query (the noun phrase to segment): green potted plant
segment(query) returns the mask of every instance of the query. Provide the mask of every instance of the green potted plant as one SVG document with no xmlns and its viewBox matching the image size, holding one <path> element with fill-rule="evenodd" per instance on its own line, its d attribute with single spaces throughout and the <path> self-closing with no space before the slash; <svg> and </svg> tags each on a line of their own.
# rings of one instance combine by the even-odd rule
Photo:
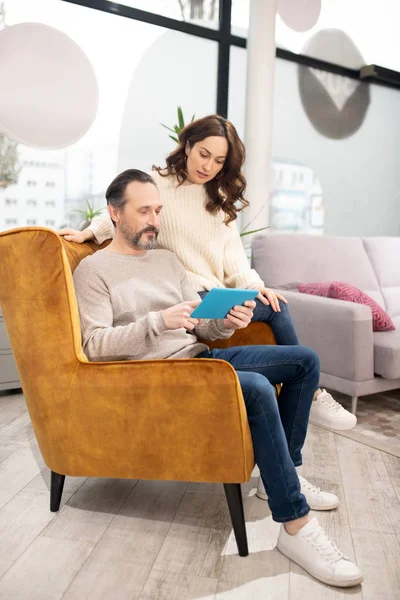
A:
<svg viewBox="0 0 400 600">
<path fill-rule="evenodd" d="M 75 209 L 71 211 L 78 213 L 83 217 L 78 227 L 79 230 L 81 231 L 88 227 L 93 219 L 103 213 L 104 209 L 103 208 L 95 209 L 93 204 L 90 203 L 89 200 L 86 200 L 86 210 L 79 209 Z"/>
<path fill-rule="evenodd" d="M 169 135 L 170 139 L 171 139 L 178 144 L 179 142 L 179 134 L 181 130 L 185 127 L 185 123 L 183 115 L 182 108 L 178 105 L 177 112 L 178 120 L 178 124 L 174 125 L 173 128 L 170 127 L 162 123 L 161 124 L 163 127 L 175 134 L 176 135 Z M 191 122 L 193 122 L 195 118 L 195 117 L 194 113 L 191 119 Z"/>
<path fill-rule="evenodd" d="M 18 179 L 21 169 L 21 165 L 19 160 L 17 143 L 11 140 L 2 134 L 0 134 L 0 188 L 4 189 L 11 185 L 18 183 Z"/>
</svg>

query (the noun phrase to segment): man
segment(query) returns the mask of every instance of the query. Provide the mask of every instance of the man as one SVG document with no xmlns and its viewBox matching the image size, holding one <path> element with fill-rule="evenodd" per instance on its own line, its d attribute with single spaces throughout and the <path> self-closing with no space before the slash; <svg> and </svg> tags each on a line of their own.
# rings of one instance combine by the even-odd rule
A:
<svg viewBox="0 0 400 600">
<path fill-rule="evenodd" d="M 97 361 L 186 358 L 218 358 L 230 362 L 237 372 L 244 396 L 253 442 L 255 456 L 267 494 L 273 519 L 282 524 L 278 541 L 278 549 L 323 582 L 343 587 L 353 586 L 361 582 L 363 577 L 359 569 L 345 557 L 327 537 L 315 518 L 309 517 L 310 506 L 318 510 L 321 496 L 325 507 L 330 503 L 337 507 L 338 500 L 334 495 L 316 491 L 304 480 L 301 486 L 295 467 L 301 465 L 301 450 L 305 439 L 311 402 L 319 380 L 319 359 L 311 349 L 300 346 L 249 346 L 210 351 L 198 338 L 213 339 L 230 337 L 235 330 L 249 325 L 255 303 L 246 301 L 245 306 L 235 306 L 224 320 L 196 320 L 190 315 L 201 299 L 190 286 L 184 268 L 170 251 L 155 249 L 162 207 L 157 188 L 151 176 L 141 171 L 131 169 L 120 174 L 108 187 L 106 194 L 109 213 L 115 227 L 115 235 L 109 246 L 82 260 L 74 274 L 80 314 L 84 350 L 89 359 Z M 284 383 L 277 403 L 274 384 Z"/>
</svg>

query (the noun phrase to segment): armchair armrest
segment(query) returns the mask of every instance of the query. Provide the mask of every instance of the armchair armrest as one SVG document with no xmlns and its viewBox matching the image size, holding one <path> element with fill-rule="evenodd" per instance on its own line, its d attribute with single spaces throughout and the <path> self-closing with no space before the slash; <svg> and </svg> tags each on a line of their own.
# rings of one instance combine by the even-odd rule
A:
<svg viewBox="0 0 400 600">
<path fill-rule="evenodd" d="M 316 351 L 321 361 L 321 371 L 328 374 L 354 381 L 364 381 L 373 378 L 374 374 L 373 338 L 372 317 L 370 307 L 350 302 L 284 290 L 278 290 L 288 300 L 291 313 L 299 339 L 300 343 L 310 347 Z"/>
<path fill-rule="evenodd" d="M 192 481 L 211 481 L 229 483 L 240 483 L 248 480 L 254 466 L 253 450 L 247 415 L 239 381 L 233 367 L 225 361 L 206 359 L 181 359 L 174 360 L 100 362 L 79 362 L 78 367 L 53 414 L 47 416 L 52 425 L 48 427 L 48 443 L 39 444 L 45 461 L 54 472 L 72 475 Z M 57 417 L 65 421 L 55 423 Z M 56 434 L 57 430 L 66 434 Z"/>
</svg>

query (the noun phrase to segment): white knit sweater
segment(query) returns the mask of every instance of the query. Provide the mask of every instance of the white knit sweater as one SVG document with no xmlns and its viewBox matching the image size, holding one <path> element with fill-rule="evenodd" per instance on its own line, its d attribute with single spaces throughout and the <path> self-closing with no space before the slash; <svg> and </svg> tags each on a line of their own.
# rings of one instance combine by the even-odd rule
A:
<svg viewBox="0 0 400 600">
<path fill-rule="evenodd" d="M 223 222 L 225 214 L 221 211 L 217 214 L 212 214 L 204 209 L 208 199 L 204 185 L 185 182 L 179 186 L 175 176 L 162 177 L 156 170 L 151 173 L 159 190 L 163 207 L 160 224 L 160 233 L 158 239 L 158 247 L 172 251 L 179 259 L 185 267 L 190 283 L 196 291 L 210 290 L 214 287 L 249 288 L 264 285 L 256 271 L 250 268 L 235 221 L 226 226 Z M 89 228 L 93 232 L 96 242 L 100 244 L 113 236 L 113 226 L 108 214 L 93 220 Z"/>
</svg>

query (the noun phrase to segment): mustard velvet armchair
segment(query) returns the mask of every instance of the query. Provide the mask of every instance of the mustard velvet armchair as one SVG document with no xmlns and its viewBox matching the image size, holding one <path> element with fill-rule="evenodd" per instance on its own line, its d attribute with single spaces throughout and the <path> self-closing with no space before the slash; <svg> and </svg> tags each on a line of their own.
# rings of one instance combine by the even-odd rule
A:
<svg viewBox="0 0 400 600">
<path fill-rule="evenodd" d="M 50 509 L 56 512 L 59 508 L 65 476 L 153 479 L 223 483 L 240 556 L 248 555 L 247 541 L 240 484 L 249 480 L 255 464 L 251 436 L 239 381 L 232 365 L 220 360 L 196 359 L 103 362 L 89 362 L 82 350 L 79 317 L 72 274 L 81 259 L 100 248 L 94 243 L 76 244 L 67 242 L 49 229 L 34 227 L 11 230 L 0 234 L 0 303 L 37 441 L 44 460 L 51 472 Z M 237 333 L 227 341 L 212 346 L 275 343 L 269 326 L 258 323 Z"/>
</svg>

